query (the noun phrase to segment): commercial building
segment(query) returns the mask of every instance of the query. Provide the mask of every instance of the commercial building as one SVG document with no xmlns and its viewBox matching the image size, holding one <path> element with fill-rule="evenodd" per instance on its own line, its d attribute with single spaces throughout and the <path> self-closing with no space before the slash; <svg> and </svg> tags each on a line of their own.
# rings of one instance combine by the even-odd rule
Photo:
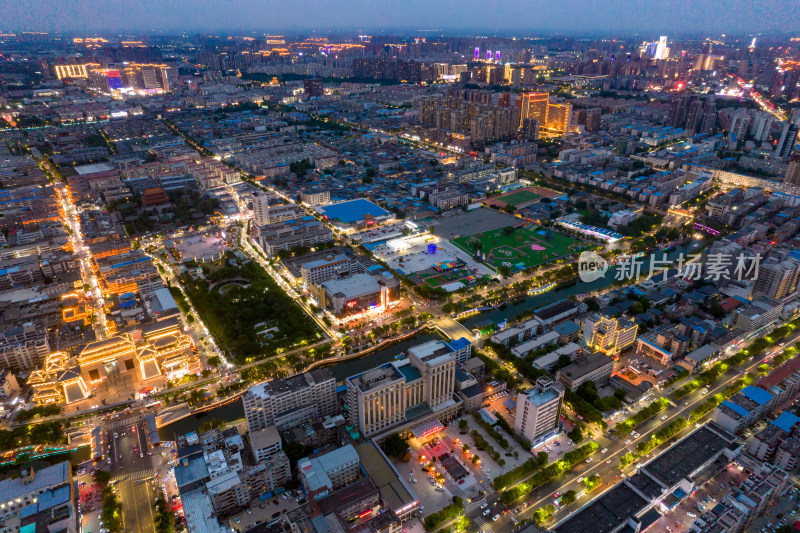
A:
<svg viewBox="0 0 800 533">
<path fill-rule="evenodd" d="M 594 382 L 598 387 L 606 384 L 609 380 L 613 371 L 614 363 L 613 359 L 599 352 L 595 352 L 584 356 L 578 357 L 574 362 L 567 366 L 558 370 L 555 377 L 568 389 L 573 391 L 585 382 L 590 381 Z"/>
<path fill-rule="evenodd" d="M 527 439 L 533 444 L 546 439 L 560 430 L 559 420 L 564 394 L 564 386 L 546 377 L 540 377 L 533 388 L 528 391 L 518 394 L 515 421 L 515 433 Z"/>
<path fill-rule="evenodd" d="M 319 213 L 336 225 L 345 230 L 353 230 L 357 228 L 366 227 L 385 222 L 394 218 L 393 214 L 370 201 L 362 198 L 336 203 L 315 208 Z"/>
<path fill-rule="evenodd" d="M 636 353 L 639 355 L 653 358 L 660 364 L 666 366 L 672 358 L 672 353 L 668 350 L 662 347 L 655 342 L 644 338 L 638 338 L 636 341 Z"/>
<path fill-rule="evenodd" d="M 257 226 L 264 226 L 269 224 L 273 224 L 302 217 L 304 214 L 301 208 L 294 204 L 272 205 L 269 204 L 271 197 L 267 195 L 260 195 L 253 198 L 253 205 L 254 221 Z"/>
<path fill-rule="evenodd" d="M 375 308 L 384 308 L 399 297 L 399 281 L 388 271 L 384 271 L 374 274 L 355 274 L 347 277 L 325 281 L 312 289 L 312 293 L 316 296 L 320 306 L 330 310 L 335 316 L 344 316 Z"/>
<path fill-rule="evenodd" d="M 736 328 L 745 331 L 749 337 L 755 336 L 762 330 L 777 320 L 783 310 L 783 306 L 779 301 L 764 297 L 745 307 L 739 308 L 735 311 L 734 323 Z"/>
<path fill-rule="evenodd" d="M 309 247 L 332 241 L 332 232 L 312 216 L 286 220 L 261 226 L 255 225 L 251 230 L 252 236 L 268 257 L 272 257 L 281 251 L 289 250 L 299 246 Z"/>
<path fill-rule="evenodd" d="M 419 501 L 403 477 L 399 474 L 390 461 L 378 446 L 374 442 L 368 441 L 354 447 L 360 458 L 361 467 L 377 488 L 386 507 L 402 522 L 406 521 L 416 516 L 419 509 Z"/>
<path fill-rule="evenodd" d="M 374 436 L 392 429 L 400 431 L 410 425 L 434 419 L 447 420 L 456 415 L 461 402 L 454 398 L 456 353 L 446 346 L 437 348 L 429 344 L 409 349 L 409 358 L 388 363 L 358 375 L 346 378 L 348 419 L 365 437 Z"/>
<path fill-rule="evenodd" d="M 622 318 L 618 319 L 598 314 L 594 314 L 587 318 L 584 324 L 583 343 L 589 347 L 608 355 L 617 355 L 623 350 L 635 343 L 638 325 Z"/>
<path fill-rule="evenodd" d="M 334 255 L 332 254 L 319 259 L 315 259 L 300 265 L 300 270 L 302 278 L 302 283 L 307 286 L 314 284 L 317 285 L 329 280 L 353 273 L 354 262 L 349 255 L 341 254 Z"/>
<path fill-rule="evenodd" d="M 456 363 L 460 364 L 466 362 L 471 356 L 472 343 L 467 339 L 463 337 L 462 338 L 448 342 L 440 340 L 432 340 L 422 344 L 409 348 L 409 355 L 412 355 L 419 360 L 434 354 L 445 354 L 450 353 L 455 357 Z"/>
<path fill-rule="evenodd" d="M 284 378 L 279 378 L 251 387 L 242 397 L 248 430 L 252 433 L 274 425 L 280 431 L 290 428 L 312 419 L 319 419 L 337 414 L 336 397 L 336 384 L 333 376 L 328 369 L 317 369 L 302 374 Z"/>
<path fill-rule="evenodd" d="M 309 205 L 314 205 L 329 204 L 331 201 L 330 189 L 307 189 L 300 192 L 300 199 L 302 203 Z"/>
</svg>

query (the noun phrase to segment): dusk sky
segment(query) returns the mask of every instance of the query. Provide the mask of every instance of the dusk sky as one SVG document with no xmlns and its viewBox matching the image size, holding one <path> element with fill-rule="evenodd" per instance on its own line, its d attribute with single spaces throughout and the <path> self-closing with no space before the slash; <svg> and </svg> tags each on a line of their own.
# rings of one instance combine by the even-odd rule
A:
<svg viewBox="0 0 800 533">
<path fill-rule="evenodd" d="M 377 31 L 439 29 L 451 33 L 458 31 L 496 33 L 522 36 L 558 32 L 579 35 L 648 33 L 685 34 L 800 33 L 800 0 L 559 0 L 555 1 L 523 0 L 514 1 L 496 0 L 281 0 L 6 0 L 0 3 L 0 30 L 30 30 L 75 32 L 112 31 L 239 31 L 275 32 L 298 30 L 352 30 Z"/>
</svg>

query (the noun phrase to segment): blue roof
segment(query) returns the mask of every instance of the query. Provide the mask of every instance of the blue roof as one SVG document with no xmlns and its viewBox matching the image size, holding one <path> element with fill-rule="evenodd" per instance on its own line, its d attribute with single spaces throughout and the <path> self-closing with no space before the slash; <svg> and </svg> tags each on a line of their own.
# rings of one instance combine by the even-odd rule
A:
<svg viewBox="0 0 800 533">
<path fill-rule="evenodd" d="M 761 406 L 766 404 L 770 402 L 774 397 L 771 393 L 759 387 L 747 386 L 742 390 L 742 394 L 756 403 Z"/>
<path fill-rule="evenodd" d="M 746 416 L 750 413 L 745 408 L 728 400 L 726 400 L 721 403 L 735 412 L 742 416 Z"/>
<path fill-rule="evenodd" d="M 337 219 L 345 223 L 351 223 L 363 220 L 366 215 L 374 217 L 379 217 L 388 216 L 389 212 L 366 199 L 362 198 L 338 203 L 319 208 L 323 214 L 330 219 Z"/>
<path fill-rule="evenodd" d="M 773 421 L 770 423 L 773 425 L 788 433 L 792 431 L 793 427 L 800 421 L 800 417 L 797 416 L 790 412 L 783 412 Z"/>
<path fill-rule="evenodd" d="M 449 342 L 448 345 L 453 351 L 457 351 L 470 345 L 472 345 L 470 341 L 464 337 L 460 338 Z"/>
</svg>

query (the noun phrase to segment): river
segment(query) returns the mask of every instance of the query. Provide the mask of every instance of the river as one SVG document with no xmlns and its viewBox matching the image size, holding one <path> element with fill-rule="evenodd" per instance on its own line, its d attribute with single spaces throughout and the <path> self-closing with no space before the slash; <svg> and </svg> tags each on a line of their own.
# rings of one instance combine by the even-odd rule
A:
<svg viewBox="0 0 800 533">
<path fill-rule="evenodd" d="M 365 371 L 392 360 L 399 354 L 406 351 L 411 347 L 435 339 L 442 339 L 440 335 L 429 333 L 420 333 L 403 341 L 382 349 L 360 358 L 333 364 L 325 367 L 330 370 L 337 382 L 341 382 L 348 377 Z M 214 419 L 221 420 L 227 424 L 244 418 L 243 406 L 241 401 L 236 401 L 209 411 L 190 416 L 159 428 L 159 435 L 164 440 L 174 440 L 176 435 L 181 435 L 197 430 L 202 423 Z"/>
</svg>

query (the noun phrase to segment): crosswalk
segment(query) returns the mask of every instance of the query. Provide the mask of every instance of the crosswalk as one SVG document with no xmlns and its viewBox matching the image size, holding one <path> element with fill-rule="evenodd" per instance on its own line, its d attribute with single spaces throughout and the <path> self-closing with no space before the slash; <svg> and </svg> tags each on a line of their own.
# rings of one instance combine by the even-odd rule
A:
<svg viewBox="0 0 800 533">
<path fill-rule="evenodd" d="M 485 519 L 482 515 L 472 520 L 472 525 L 479 531 L 486 533 L 493 533 L 492 524 Z"/>
<path fill-rule="evenodd" d="M 126 427 L 130 427 L 142 421 L 142 418 L 138 416 L 134 416 L 122 419 L 112 420 L 106 423 L 106 427 L 110 429 L 114 429 Z"/>
<path fill-rule="evenodd" d="M 153 471 L 149 469 L 141 469 L 134 472 L 129 472 L 112 477 L 112 481 L 118 482 L 127 481 L 145 480 L 153 477 Z"/>
</svg>

